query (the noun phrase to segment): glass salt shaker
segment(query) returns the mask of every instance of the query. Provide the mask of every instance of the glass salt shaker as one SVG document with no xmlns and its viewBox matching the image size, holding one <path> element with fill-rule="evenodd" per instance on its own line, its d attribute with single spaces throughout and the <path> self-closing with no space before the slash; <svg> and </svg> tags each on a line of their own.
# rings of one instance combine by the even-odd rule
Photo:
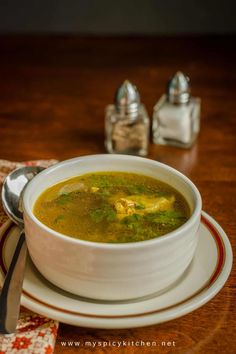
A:
<svg viewBox="0 0 236 354">
<path fill-rule="evenodd" d="M 167 93 L 163 95 L 154 107 L 152 132 L 153 130 L 153 142 L 162 145 L 171 145 L 184 148 L 190 148 L 196 139 L 200 129 L 200 114 L 201 100 L 197 97 L 191 97 L 190 92 L 189 78 L 181 72 L 177 72 L 170 80 L 167 86 Z"/>
<path fill-rule="evenodd" d="M 105 143 L 108 153 L 116 153 L 137 155 L 144 156 L 148 154 L 149 132 L 149 118 L 144 105 L 141 102 L 139 93 L 136 87 L 127 80 L 125 80 L 123 84 L 118 88 L 115 95 L 114 104 L 109 105 L 106 107 L 105 128 L 106 139 Z"/>
</svg>

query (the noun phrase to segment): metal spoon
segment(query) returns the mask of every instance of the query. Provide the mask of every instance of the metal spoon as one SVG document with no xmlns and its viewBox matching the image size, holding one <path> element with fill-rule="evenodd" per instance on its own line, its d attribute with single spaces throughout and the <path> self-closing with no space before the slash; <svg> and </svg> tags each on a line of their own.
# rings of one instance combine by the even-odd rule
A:
<svg viewBox="0 0 236 354">
<path fill-rule="evenodd" d="M 0 295 L 0 333 L 6 334 L 15 332 L 20 308 L 20 301 L 27 253 L 27 249 L 25 240 L 23 216 L 22 199 L 23 191 L 27 184 L 33 177 L 44 169 L 43 167 L 35 166 L 26 166 L 13 171 L 6 178 L 3 184 L 2 191 L 2 202 L 4 209 L 11 220 L 18 225 L 21 230 L 20 236 L 8 271 Z"/>
</svg>

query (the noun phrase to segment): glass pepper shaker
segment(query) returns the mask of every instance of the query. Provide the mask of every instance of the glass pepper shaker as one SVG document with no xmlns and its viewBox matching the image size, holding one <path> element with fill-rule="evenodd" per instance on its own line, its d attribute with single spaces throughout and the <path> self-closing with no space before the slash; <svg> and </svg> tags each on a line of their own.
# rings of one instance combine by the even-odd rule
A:
<svg viewBox="0 0 236 354">
<path fill-rule="evenodd" d="M 167 87 L 167 91 L 154 106 L 153 121 L 152 132 L 153 130 L 153 142 L 162 145 L 171 145 L 184 148 L 190 148 L 196 139 L 200 129 L 200 112 L 201 100 L 197 97 L 191 97 L 190 92 L 189 78 L 181 72 L 177 72 L 169 81 Z"/>
<path fill-rule="evenodd" d="M 149 118 L 144 105 L 140 101 L 140 96 L 136 87 L 127 80 L 125 80 L 123 84 L 118 88 L 115 95 L 114 104 L 109 105 L 106 107 L 105 128 L 105 133 L 106 137 L 105 144 L 108 152 L 113 153 L 130 154 L 144 156 L 148 154 L 149 132 Z"/>
</svg>

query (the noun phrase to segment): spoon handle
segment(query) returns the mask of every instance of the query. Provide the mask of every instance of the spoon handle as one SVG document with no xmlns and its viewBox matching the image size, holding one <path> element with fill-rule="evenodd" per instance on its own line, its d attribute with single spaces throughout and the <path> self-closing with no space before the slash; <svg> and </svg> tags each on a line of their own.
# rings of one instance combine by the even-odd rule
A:
<svg viewBox="0 0 236 354">
<path fill-rule="evenodd" d="M 20 301 L 21 294 L 24 275 L 25 266 L 26 262 L 27 250 L 25 239 L 25 235 L 24 230 L 22 230 L 15 251 L 9 268 L 6 276 L 0 296 L 0 333 L 7 334 L 15 332 L 18 318 L 19 317 Z"/>
</svg>

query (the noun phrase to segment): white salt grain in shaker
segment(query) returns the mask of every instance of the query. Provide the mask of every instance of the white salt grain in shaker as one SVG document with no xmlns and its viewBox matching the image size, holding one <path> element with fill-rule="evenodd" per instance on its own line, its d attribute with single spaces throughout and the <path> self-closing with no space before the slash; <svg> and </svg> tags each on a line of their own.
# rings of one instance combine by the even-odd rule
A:
<svg viewBox="0 0 236 354">
<path fill-rule="evenodd" d="M 198 135 L 200 127 L 200 109 L 201 101 L 199 98 L 191 97 L 190 94 L 189 79 L 181 72 L 177 72 L 170 80 L 167 87 L 167 93 L 163 95 L 154 107 L 152 132 L 153 130 L 153 139 L 154 143 L 164 145 L 171 145 L 186 148 L 191 147 Z"/>
</svg>

